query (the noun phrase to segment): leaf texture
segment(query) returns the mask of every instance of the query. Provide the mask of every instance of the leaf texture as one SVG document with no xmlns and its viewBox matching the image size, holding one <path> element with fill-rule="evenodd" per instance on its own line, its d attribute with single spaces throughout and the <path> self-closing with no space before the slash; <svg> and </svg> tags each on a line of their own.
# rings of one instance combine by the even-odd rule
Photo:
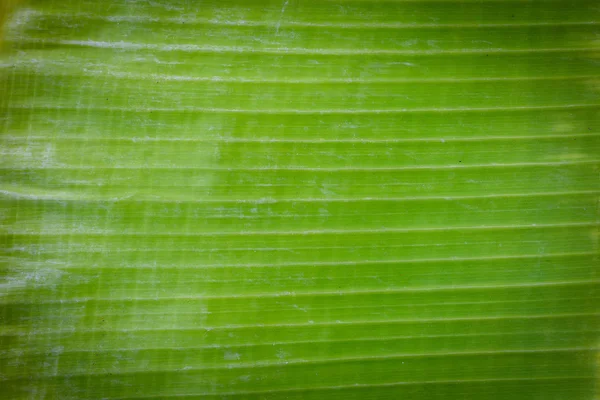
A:
<svg viewBox="0 0 600 400">
<path fill-rule="evenodd" d="M 495 399 L 591 400 L 597 398 L 600 315 L 599 237 L 600 151 L 600 8 L 594 0 L 493 0 L 157 1 L 30 0 L 8 19 L 0 61 L 0 222 L 3 238 L 0 269 L 0 394 L 7 399 Z"/>
</svg>

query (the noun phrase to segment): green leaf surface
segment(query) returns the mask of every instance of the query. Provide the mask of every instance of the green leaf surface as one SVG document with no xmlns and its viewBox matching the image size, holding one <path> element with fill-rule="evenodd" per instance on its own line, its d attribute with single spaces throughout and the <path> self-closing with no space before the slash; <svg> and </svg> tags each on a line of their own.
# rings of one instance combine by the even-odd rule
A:
<svg viewBox="0 0 600 400">
<path fill-rule="evenodd" d="M 327 0 L 321 1 L 29 0 L 10 16 L 4 29 L 0 66 L 0 397 L 8 399 L 345 399 L 597 400 L 600 335 L 600 8 L 594 0 Z M 14 1 L 1 0 L 0 22 Z"/>
</svg>

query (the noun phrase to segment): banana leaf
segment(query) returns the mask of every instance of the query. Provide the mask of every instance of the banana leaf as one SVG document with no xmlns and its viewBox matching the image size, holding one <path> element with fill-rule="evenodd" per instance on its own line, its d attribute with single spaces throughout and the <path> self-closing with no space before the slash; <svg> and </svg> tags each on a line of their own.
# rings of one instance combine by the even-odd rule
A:
<svg viewBox="0 0 600 400">
<path fill-rule="evenodd" d="M 1 0 L 0 21 L 5 20 L 0 65 L 0 397 L 4 399 L 490 399 L 589 400 L 599 398 L 600 284 L 600 8 L 596 0 L 209 0 L 33 0 L 26 2 Z"/>
</svg>

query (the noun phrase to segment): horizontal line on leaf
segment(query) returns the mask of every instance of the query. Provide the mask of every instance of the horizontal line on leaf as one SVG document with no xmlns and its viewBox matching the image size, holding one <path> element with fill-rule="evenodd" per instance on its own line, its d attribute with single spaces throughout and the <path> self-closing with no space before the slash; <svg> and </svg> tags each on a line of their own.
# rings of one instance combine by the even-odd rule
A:
<svg viewBox="0 0 600 400">
<path fill-rule="evenodd" d="M 8 171 L 69 170 L 146 170 L 150 171 L 154 170 L 175 171 L 179 170 L 192 171 L 223 171 L 228 172 L 261 171 L 316 171 L 320 172 L 373 171 L 393 171 L 428 170 L 463 169 L 480 168 L 496 168 L 542 166 L 564 166 L 598 164 L 600 163 L 600 159 L 596 160 L 572 161 L 542 162 L 500 163 L 478 164 L 471 164 L 465 163 L 445 165 L 420 165 L 389 167 L 364 167 L 362 168 L 356 167 L 322 168 L 302 167 L 175 167 L 167 166 L 161 167 L 139 166 L 105 166 L 101 167 L 97 166 L 82 166 L 64 167 L 60 166 L 38 167 L 0 167 L 0 171 Z"/>
<path fill-rule="evenodd" d="M 271 231 L 273 230 L 258 231 L 254 230 L 250 231 L 235 229 L 214 231 L 204 230 L 193 232 L 180 231 L 172 229 L 163 231 L 165 233 L 145 232 L 140 230 L 94 229 L 84 231 L 80 228 L 69 227 L 65 229 L 47 228 L 43 229 L 35 228 L 26 230 L 8 229 L 3 230 L 4 236 L 13 237 L 25 237 L 29 236 L 44 237 L 56 236 L 61 237 L 79 237 L 83 236 L 110 237 L 120 236 L 124 238 L 137 237 L 180 237 L 184 238 L 193 237 L 236 236 L 270 236 L 279 234 L 289 236 L 327 235 L 328 234 L 343 235 L 347 234 L 396 233 L 427 232 L 441 232 L 459 230 L 492 230 L 536 228 L 544 229 L 558 226 L 573 227 L 591 227 L 600 226 L 600 222 L 596 223 L 590 222 L 567 222 L 555 224 L 530 224 L 510 226 L 489 224 L 483 225 L 454 225 L 446 227 L 434 226 L 427 227 L 395 228 L 391 227 L 378 229 L 330 230 L 325 229 L 313 230 Z M 289 220 L 300 217 L 307 218 L 319 217 L 319 214 L 295 214 L 293 215 L 275 215 L 247 218 L 243 219 L 235 216 L 213 217 L 219 220 L 234 221 L 260 220 L 269 218 L 278 219 L 281 224 Z M 397 216 L 406 215 L 403 213 L 385 213 L 381 214 L 336 214 L 336 216 L 353 217 L 359 216 L 364 217 L 373 215 L 378 217 L 389 216 Z M 570 207 L 575 211 L 583 207 Z M 523 211 L 538 211 L 538 209 L 529 209 Z M 202 217 L 207 220 L 212 217 Z"/>
<path fill-rule="evenodd" d="M 424 287 L 358 290 L 347 291 L 341 290 L 335 291 L 297 292 L 291 291 L 271 293 L 265 293 L 230 295 L 205 295 L 201 294 L 193 296 L 153 297 L 104 298 L 92 297 L 87 297 L 52 300 L 34 300 L 30 302 L 1 302 L 0 304 L 67 304 L 89 302 L 155 302 L 179 300 L 210 300 L 233 299 L 264 299 L 294 297 L 340 296 L 347 295 L 382 295 L 391 294 L 471 290 L 488 290 L 541 287 L 600 285 L 600 280 L 585 280 L 583 281 L 565 281 L 494 285 L 457 285 L 453 286 L 447 285 Z M 508 300 L 502 301 L 424 303 L 420 304 L 410 303 L 410 307 L 417 306 L 438 305 L 447 304 L 452 305 L 483 304 L 539 301 L 537 300 Z M 572 298 L 562 300 L 584 299 L 588 297 Z M 102 315 L 125 315 L 119 314 L 103 313 Z M 141 313 L 141 315 L 156 315 L 152 313 Z M 188 314 L 204 314 L 199 311 Z M 189 313 L 174 313 L 177 315 Z M 160 316 L 165 313 L 155 313 Z M 210 315 L 217 312 L 209 312 Z"/>
<path fill-rule="evenodd" d="M 419 309 L 427 308 L 433 306 L 447 305 L 451 306 L 462 305 L 464 306 L 500 304 L 504 305 L 527 304 L 529 305 L 548 301 L 549 299 L 537 300 L 478 302 L 450 303 L 417 303 L 401 305 L 377 304 L 379 305 L 359 306 L 355 305 L 315 307 L 310 308 L 310 312 L 332 311 L 355 310 L 357 315 L 360 312 L 364 313 L 374 309 L 380 310 L 385 307 L 387 311 L 404 308 Z M 115 312 L 98 313 L 94 316 L 98 318 L 120 317 L 124 318 L 133 316 L 138 317 L 163 317 L 167 315 L 175 316 L 185 318 L 214 315 L 222 316 L 257 311 L 255 307 L 248 310 L 208 311 L 199 311 L 172 313 L 168 311 L 160 312 L 121 313 Z M 307 315 L 309 311 L 302 309 L 290 306 L 279 309 L 266 309 L 259 310 L 263 313 L 278 311 L 284 311 L 291 313 L 301 311 Z M 565 298 L 557 297 L 562 301 L 582 300 L 595 301 L 600 300 L 598 297 Z M 42 302 L 40 303 L 4 303 L 7 304 L 26 305 L 49 304 Z M 44 318 L 37 321 L 52 322 L 56 321 L 55 318 Z M 196 300 L 196 298 L 184 298 L 180 300 L 187 301 Z M 154 300 L 148 298 L 142 298 L 138 301 L 143 301 Z M 66 301 L 67 304 L 78 304 L 74 301 Z M 166 300 L 179 300 L 175 298 Z M 85 298 L 82 302 L 86 302 Z"/>
<path fill-rule="evenodd" d="M 351 183 L 347 180 L 319 185 L 312 182 L 308 182 L 292 183 L 252 183 L 232 181 L 232 183 L 226 184 L 218 183 L 210 184 L 210 180 L 205 176 L 202 184 L 172 184 L 168 179 L 136 186 L 131 186 L 132 177 L 121 177 L 120 182 L 106 182 L 103 177 L 95 177 L 88 180 L 68 177 L 61 181 L 48 184 L 45 188 L 46 192 L 63 189 L 79 191 L 78 199 L 84 199 L 88 192 L 82 192 L 79 188 L 90 188 L 98 190 L 98 188 L 109 189 L 114 192 L 114 197 L 109 197 L 113 201 L 124 200 L 132 198 L 137 194 L 148 195 L 160 200 L 163 191 L 167 188 L 173 190 L 191 190 L 196 189 L 205 191 L 198 193 L 192 193 L 190 197 L 199 196 L 207 201 L 222 202 L 228 202 L 230 196 L 248 197 L 238 192 L 232 192 L 231 189 L 255 189 L 264 190 L 261 188 L 321 188 L 329 190 L 340 189 L 350 189 Z M 380 191 L 384 188 L 413 187 L 423 188 L 418 182 L 403 182 L 397 181 L 389 183 L 380 182 L 376 183 L 355 183 L 354 188 L 362 188 L 377 187 Z M 484 183 L 490 185 L 490 176 L 486 180 L 478 181 L 472 179 L 461 183 L 476 184 Z M 222 193 L 212 194 L 214 189 L 229 189 L 228 196 Z M 9 171 L 22 173 L 33 172 L 25 169 L 5 169 Z M 537 176 L 530 176 L 530 185 L 535 182 L 532 178 L 540 180 L 541 176 L 538 171 Z M 91 196 L 100 196 L 107 192 L 102 193 L 91 191 Z M 255 199 L 267 203 L 272 200 L 261 198 Z M 38 171 L 52 171 L 51 167 Z M 337 197 L 334 192 L 331 198 Z M 594 171 L 584 171 L 590 174 Z M 506 172 L 505 168 L 499 172 Z M 131 191 L 123 194 L 125 190 Z M 480 191 L 490 190 L 485 188 Z M 336 171 L 340 174 L 344 171 Z M 85 168 L 78 171 L 85 171 Z M 251 197 L 255 196 L 251 192 Z M 587 177 L 591 181 L 591 177 Z"/>
<path fill-rule="evenodd" d="M 229 236 L 296 236 L 319 235 L 367 234 L 394 233 L 431 232 L 462 230 L 503 230 L 559 228 L 582 227 L 595 227 L 600 226 L 600 221 L 594 221 L 592 222 L 574 222 L 568 223 L 546 224 L 504 225 L 462 226 L 448 226 L 433 228 L 388 228 L 378 229 L 316 230 L 294 231 L 221 231 L 190 233 L 182 233 L 136 232 L 119 233 L 111 232 L 81 232 L 67 231 L 62 234 L 58 234 L 55 232 L 35 232 L 31 233 L 27 232 L 20 233 L 12 231 L 11 236 L 39 236 L 43 237 L 48 236 L 67 236 L 71 237 L 78 236 L 117 237 L 198 237 Z"/>
<path fill-rule="evenodd" d="M 532 260 L 554 258 L 583 257 L 600 257 L 600 253 L 596 252 L 579 252 L 575 253 L 559 253 L 539 255 L 540 254 L 526 255 L 502 256 L 474 257 L 453 257 L 447 258 L 425 259 L 395 260 L 372 260 L 317 262 L 305 262 L 269 264 L 214 264 L 194 266 L 183 266 L 178 265 L 162 266 L 160 268 L 179 269 L 200 269 L 241 268 L 277 268 L 311 266 L 316 267 L 335 266 L 358 266 L 368 264 L 373 264 L 377 265 L 386 264 L 438 263 L 445 262 L 456 263 L 478 261 L 513 260 Z M 156 265 L 140 265 L 135 267 L 121 266 L 119 267 L 125 269 L 153 270 L 158 268 Z M 74 267 L 62 265 L 58 268 L 67 270 L 81 268 L 77 266 Z M 103 269 L 103 267 L 90 267 L 89 270 Z M 5 257 L 3 259 L 14 260 L 14 257 Z"/>
<path fill-rule="evenodd" d="M 534 354 L 557 353 L 582 352 L 595 352 L 600 350 L 600 347 L 576 347 L 572 348 L 562 348 L 527 350 L 508 350 L 469 352 L 428 353 L 396 354 L 376 356 L 346 357 L 306 360 L 296 360 L 273 362 L 260 362 L 232 363 L 216 366 L 196 367 L 185 369 L 185 372 L 208 371 L 214 371 L 236 369 L 265 368 L 280 367 L 291 365 L 308 365 L 338 363 L 344 363 L 364 361 L 381 361 L 411 358 L 429 358 L 452 357 L 475 356 L 485 355 L 490 356 L 510 354 Z M 100 376 L 113 375 L 119 376 L 137 374 L 147 374 L 161 372 L 170 372 L 181 371 L 181 369 L 173 370 L 149 370 L 145 370 L 118 372 L 101 372 L 91 373 L 87 372 L 63 374 L 39 374 L 43 377 Z"/>
<path fill-rule="evenodd" d="M 261 395 L 268 395 L 312 391 L 328 391 L 350 389 L 389 388 L 404 386 L 438 385 L 459 384 L 467 384 L 491 382 L 520 382 L 543 381 L 577 380 L 586 381 L 592 381 L 597 378 L 594 376 L 559 376 L 555 377 L 515 378 L 500 378 L 452 380 L 408 381 L 383 383 L 369 384 L 360 384 L 356 383 L 348 385 L 299 387 L 257 391 L 241 391 L 210 393 L 175 394 L 167 395 L 149 395 L 130 397 L 115 398 L 115 400 L 134 400 L 153 399 L 157 398 L 161 399 L 178 398 L 196 397 L 235 396 L 242 396 Z"/>
<path fill-rule="evenodd" d="M 582 257 L 587 256 L 600 257 L 600 253 L 596 251 L 591 252 L 579 252 L 569 253 L 537 254 L 514 255 L 498 256 L 464 257 L 433 258 L 392 260 L 370 260 L 348 261 L 312 262 L 293 262 L 273 264 L 215 264 L 203 265 L 195 267 L 186 267 L 186 269 L 191 268 L 222 268 L 226 267 L 233 268 L 261 268 L 284 267 L 307 266 L 332 266 L 372 264 L 419 263 L 454 262 L 484 261 L 497 260 L 541 259 L 550 258 L 575 257 Z M 155 265 L 150 266 L 138 266 L 132 268 L 134 269 L 157 269 Z M 61 266 L 60 268 L 70 268 Z M 121 268 L 129 268 L 125 266 Z"/>
<path fill-rule="evenodd" d="M 491 194 L 471 196 L 415 196 L 380 198 L 369 197 L 351 198 L 296 198 L 284 199 L 270 198 L 248 199 L 223 199 L 215 200 L 211 199 L 195 200 L 181 200 L 179 199 L 167 200 L 152 198 L 145 198 L 141 200 L 136 200 L 134 195 L 127 195 L 122 197 L 103 199 L 99 199 L 80 196 L 75 196 L 70 198 L 62 197 L 49 197 L 45 194 L 36 195 L 16 192 L 16 191 L 0 189 L 0 197 L 2 195 L 21 200 L 44 201 L 63 202 L 61 201 L 88 202 L 126 202 L 172 203 L 217 204 L 265 204 L 286 203 L 303 202 L 307 203 L 320 202 L 326 203 L 373 202 L 437 201 L 438 200 L 452 201 L 459 200 L 469 200 L 524 197 L 541 197 L 564 196 L 589 195 L 600 195 L 600 190 L 586 191 L 550 192 L 518 193 L 512 194 Z"/>
<path fill-rule="evenodd" d="M 161 243 L 149 243 L 143 247 L 122 247 L 116 248 L 103 244 L 88 246 L 83 243 L 74 244 L 67 242 L 41 243 L 25 246 L 4 247 L 1 251 L 14 254 L 38 255 L 54 256 L 72 254 L 96 254 L 101 253 L 110 254 L 114 256 L 134 253 L 169 252 L 173 258 L 183 253 L 202 254 L 226 254 L 230 256 L 236 253 L 244 256 L 261 254 L 265 257 L 265 253 L 284 254 L 289 257 L 297 252 L 304 252 L 308 255 L 310 251 L 342 251 L 346 257 L 358 250 L 372 251 L 410 249 L 418 249 L 422 251 L 432 251 L 441 247 L 446 248 L 457 246 L 463 251 L 483 245 L 497 245 L 498 241 L 490 240 L 476 241 L 469 243 L 457 242 L 446 242 L 442 244 L 433 244 L 429 242 L 405 244 L 381 245 L 322 246 L 248 247 L 217 247 L 199 248 L 190 243 L 186 243 L 187 248 L 178 248 L 172 243 L 167 247 L 158 247 Z M 543 244 L 548 245 L 556 245 L 551 239 L 557 240 L 552 236 L 542 241 L 533 237 L 529 240 L 504 240 L 502 244 L 517 247 L 519 243 L 531 246 Z M 576 244 L 582 242 L 582 238 L 568 238 L 560 237 L 559 243 L 563 246 L 567 244 Z M 590 238 L 585 238 L 585 248 L 594 247 L 594 239 L 592 232 L 586 232 Z M 583 236 L 581 230 L 578 235 Z M 292 238 L 288 239 L 292 244 Z"/>
<path fill-rule="evenodd" d="M 519 336 L 560 334 L 595 333 L 600 332 L 600 329 L 581 329 L 579 330 L 547 330 L 537 331 L 533 330 L 520 332 L 503 332 L 499 331 L 495 332 L 479 333 L 455 333 L 432 335 L 368 336 L 357 338 L 331 339 L 323 340 L 264 341 L 266 342 L 216 344 L 200 346 L 183 346 L 177 347 L 173 346 L 163 347 L 122 347 L 93 349 L 87 348 L 64 350 L 59 354 L 86 353 L 94 353 L 98 354 L 103 353 L 133 351 L 131 352 L 144 351 L 156 351 L 173 350 L 177 351 L 186 350 L 215 350 L 220 349 L 227 350 L 266 346 L 278 346 L 301 345 L 312 344 L 316 345 L 340 343 L 369 342 L 376 342 L 397 341 L 415 339 L 427 339 L 461 337 Z M 47 348 L 41 350 L 29 350 L 19 354 L 17 357 L 21 357 L 24 353 L 29 355 L 42 354 L 47 354 Z"/>
<path fill-rule="evenodd" d="M 190 24 L 243 27 L 261 27 L 282 29 L 299 27 L 338 28 L 372 28 L 395 29 L 426 28 L 482 28 L 513 27 L 517 28 L 524 27 L 588 26 L 598 26 L 598 21 L 566 21 L 512 23 L 422 23 L 417 24 L 413 23 L 359 22 L 331 23 L 323 22 L 282 21 L 254 20 L 219 20 L 206 18 L 170 17 L 156 17 L 149 15 L 118 15 L 102 16 L 86 13 L 54 13 L 46 16 L 54 19 L 75 18 L 83 18 L 111 22 L 153 23 L 164 24 Z"/>
<path fill-rule="evenodd" d="M 485 305 L 496 304 L 507 305 L 548 302 L 548 299 L 537 299 L 535 300 L 520 300 L 469 302 L 456 303 L 452 302 L 426 303 L 410 303 L 398 305 L 380 304 L 365 306 L 359 306 L 351 304 L 340 306 L 311 307 L 309 312 L 332 311 L 337 311 L 350 309 L 364 312 L 372 308 L 380 309 L 384 307 L 389 310 L 393 309 L 408 308 L 414 309 L 445 305 L 453 306 L 460 305 Z M 163 317 L 167 315 L 188 318 L 192 316 L 225 315 L 244 313 L 248 311 L 242 309 L 222 311 L 190 311 L 173 313 L 168 310 L 160 312 L 142 312 L 136 307 L 136 312 L 132 313 L 116 312 L 99 312 L 92 315 L 96 318 L 102 318 L 117 317 L 121 318 L 134 317 Z M 124 299 L 113 299 L 120 304 L 127 303 L 135 306 L 139 302 L 150 302 L 154 304 L 166 301 L 218 300 L 224 298 L 228 300 L 237 300 L 237 297 L 227 297 L 213 298 L 209 297 L 148 298 Z M 24 302 L 5 302 L 1 305 L 31 306 L 44 305 L 58 305 L 62 312 L 62 304 L 73 305 L 97 301 L 102 302 L 113 302 L 113 300 L 104 298 L 96 299 L 81 299 L 66 299 L 62 301 L 41 301 L 28 303 Z M 261 312 L 285 311 L 290 313 L 302 311 L 308 315 L 307 307 L 296 308 L 294 304 L 286 307 L 262 309 Z M 557 296 L 560 301 L 584 300 L 593 301 L 600 300 L 597 296 L 593 297 L 565 298 Z M 32 320 L 34 319 L 40 322 L 52 323 L 62 318 L 57 316 L 44 318 L 28 317 Z M 73 317 L 84 317 L 72 310 Z M 268 298 L 281 298 L 286 296 L 272 296 Z M 335 293 L 336 297 L 348 293 Z M 256 307 L 249 310 L 256 311 Z"/>
<path fill-rule="evenodd" d="M 441 318 L 405 319 L 367 320 L 320 322 L 295 323 L 279 324 L 243 324 L 220 326 L 207 326 L 191 328 L 174 327 L 168 328 L 150 328 L 92 329 L 81 328 L 75 329 L 47 330 L 37 329 L 34 331 L 28 331 L 28 335 L 37 336 L 60 334 L 103 332 L 118 332 L 122 333 L 133 332 L 203 331 L 254 329 L 255 328 L 265 329 L 274 328 L 296 328 L 307 327 L 330 326 L 372 325 L 385 324 L 415 323 L 456 322 L 489 321 L 499 321 L 521 319 L 549 319 L 571 317 L 591 317 L 600 316 L 600 313 L 572 313 L 568 314 L 523 315 L 473 317 Z M 5 337 L 7 332 L 19 332 L 18 327 L 5 327 L 0 333 Z"/>
<path fill-rule="evenodd" d="M 70 76 L 86 76 L 98 78 L 110 78 L 136 80 L 144 80 L 172 82 L 202 82 L 252 84 L 287 84 L 308 85 L 331 84 L 373 84 L 377 84 L 446 83 L 498 82 L 556 81 L 573 80 L 571 81 L 600 79 L 600 75 L 549 76 L 495 77 L 440 78 L 400 78 L 388 79 L 382 78 L 378 79 L 336 78 L 323 78 L 317 79 L 313 78 L 303 79 L 292 78 L 288 79 L 250 78 L 237 78 L 218 76 L 209 77 L 203 76 L 175 75 L 149 73 L 145 74 L 107 71 L 101 69 L 95 70 L 86 69 L 85 71 L 76 71 Z M 50 72 L 47 66 L 38 69 L 45 76 L 65 76 L 65 71 Z M 0 64 L 0 70 L 6 69 L 12 71 L 16 68 L 23 66 L 23 61 L 19 64 Z"/>
<path fill-rule="evenodd" d="M 413 108 L 391 109 L 375 109 L 371 110 L 363 109 L 326 109 L 318 110 L 284 109 L 277 110 L 271 109 L 258 109 L 254 110 L 244 109 L 206 108 L 186 107 L 184 106 L 176 108 L 138 107 L 111 107 L 107 106 L 99 107 L 71 106 L 63 106 L 32 104 L 10 104 L 1 108 L 4 110 L 19 109 L 32 110 L 68 110 L 92 112 L 92 111 L 139 112 L 177 112 L 181 113 L 190 112 L 220 113 L 229 114 L 259 114 L 322 115 L 332 114 L 349 115 L 353 114 L 364 115 L 395 114 L 412 113 L 419 113 L 474 112 L 515 111 L 544 110 L 558 110 L 596 108 L 600 108 L 600 104 L 575 104 L 530 106 L 496 107 L 485 107 L 475 108 L 471 107 L 447 108 Z"/>
<path fill-rule="evenodd" d="M 259 49 L 248 46 L 205 46 L 193 44 L 164 44 L 127 42 L 123 41 L 115 42 L 87 40 L 39 40 L 27 38 L 22 38 L 17 43 L 30 43 L 43 45 L 59 45 L 130 50 L 152 50 L 164 52 L 172 51 L 191 52 L 234 53 L 269 54 L 320 54 L 343 55 L 407 55 L 430 54 L 484 54 L 491 53 L 495 54 L 502 53 L 510 54 L 527 53 L 577 52 L 599 51 L 598 47 L 578 48 L 540 48 L 510 49 L 494 48 L 439 50 L 417 50 L 365 49 L 361 50 L 353 49 L 322 49 L 300 48 L 265 48 Z"/>
<path fill-rule="evenodd" d="M 373 144 L 400 143 L 422 143 L 470 142 L 529 140 L 551 140 L 590 138 L 600 137 L 600 133 L 578 134 L 561 134 L 518 136 L 495 136 L 461 137 L 401 138 L 370 139 L 366 138 L 312 139 L 255 138 L 215 137 L 200 138 L 164 137 L 102 137 L 96 136 L 92 137 L 80 136 L 16 136 L 7 134 L 0 138 L 0 141 L 8 142 L 33 141 L 72 141 L 95 142 L 105 142 L 120 141 L 136 143 L 155 142 L 212 143 L 216 144 L 227 143 L 250 143 L 273 144 L 283 143 L 318 144 L 336 144 L 340 143 Z"/>
</svg>

